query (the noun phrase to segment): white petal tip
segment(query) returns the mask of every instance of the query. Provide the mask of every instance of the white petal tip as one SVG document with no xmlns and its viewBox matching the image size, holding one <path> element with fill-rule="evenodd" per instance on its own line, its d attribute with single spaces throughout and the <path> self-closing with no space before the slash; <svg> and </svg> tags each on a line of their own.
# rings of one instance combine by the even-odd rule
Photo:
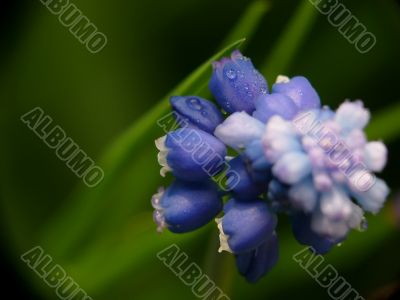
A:
<svg viewBox="0 0 400 300">
<path fill-rule="evenodd" d="M 224 233 L 222 226 L 222 218 L 216 218 L 215 220 L 217 224 L 217 226 L 220 232 L 219 236 L 220 242 L 220 246 L 218 250 L 219 253 L 223 252 L 221 251 L 226 251 L 232 253 L 234 252 L 230 249 L 228 242 L 229 236 Z"/>
<path fill-rule="evenodd" d="M 284 75 L 278 75 L 276 79 L 276 82 L 274 83 L 286 83 L 290 81 L 290 78 Z"/>
<path fill-rule="evenodd" d="M 166 136 L 165 136 L 158 138 L 155 142 L 157 149 L 160 151 L 157 156 L 159 165 L 163 168 L 160 169 L 160 175 L 163 177 L 165 177 L 167 172 L 172 171 L 171 167 L 168 164 L 167 160 L 167 156 L 169 152 L 169 149 L 165 146 Z"/>
<path fill-rule="evenodd" d="M 165 136 L 163 136 L 155 140 L 155 144 L 158 150 L 163 151 L 167 149 L 165 145 L 166 138 L 166 134 Z"/>
</svg>

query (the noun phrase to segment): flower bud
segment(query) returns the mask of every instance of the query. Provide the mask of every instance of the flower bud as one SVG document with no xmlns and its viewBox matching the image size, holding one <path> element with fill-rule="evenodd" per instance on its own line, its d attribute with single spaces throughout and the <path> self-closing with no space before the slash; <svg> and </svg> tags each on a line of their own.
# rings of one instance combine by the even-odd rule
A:
<svg viewBox="0 0 400 300">
<path fill-rule="evenodd" d="M 157 229 L 160 233 L 164 228 L 168 228 L 171 232 L 178 233 L 183 233 L 195 230 L 206 224 L 214 218 L 222 209 L 222 200 L 218 193 L 217 186 L 210 180 L 195 183 L 177 180 L 165 191 L 162 189 L 152 197 L 152 205 L 155 209 L 153 217 L 158 227 Z"/>
<path fill-rule="evenodd" d="M 162 168 L 160 172 L 164 177 L 167 171 L 172 171 L 173 175 L 179 179 L 187 181 L 200 181 L 212 177 L 221 172 L 224 166 L 226 153 L 226 148 L 224 144 L 215 137 L 201 130 L 192 128 L 182 128 L 168 134 L 156 140 L 156 145 L 159 150 L 158 160 Z"/>
<path fill-rule="evenodd" d="M 231 113 L 239 111 L 245 111 L 250 114 L 255 110 L 255 105 L 254 101 L 260 96 L 268 93 L 268 87 L 265 79 L 255 68 L 250 59 L 246 58 L 238 51 L 234 51 L 231 56 L 231 58 L 223 58 L 221 61 L 213 63 L 213 72 L 209 87 L 214 97 L 226 112 Z"/>
</svg>

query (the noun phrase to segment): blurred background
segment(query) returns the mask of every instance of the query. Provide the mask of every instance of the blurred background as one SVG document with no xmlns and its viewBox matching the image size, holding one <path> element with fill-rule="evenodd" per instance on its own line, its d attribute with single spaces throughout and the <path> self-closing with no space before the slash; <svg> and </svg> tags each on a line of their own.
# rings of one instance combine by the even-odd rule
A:
<svg viewBox="0 0 400 300">
<path fill-rule="evenodd" d="M 394 299 L 400 283 L 399 232 L 400 225 L 399 162 L 396 158 L 400 150 L 400 97 L 398 92 L 400 64 L 400 4 L 391 0 L 340 1 L 377 37 L 377 44 L 368 54 L 361 54 L 307 1 L 280 1 L 216 0 L 116 0 L 112 1 L 76 0 L 72 1 L 108 38 L 108 43 L 101 53 L 91 55 L 40 1 L 19 0 L 2 3 L 1 15 L 0 82 L 0 118 L 2 143 L 0 149 L 1 252 L 2 292 L 11 293 L 13 299 L 58 299 L 53 290 L 20 260 L 22 253 L 39 245 L 94 299 L 196 299 L 189 288 L 156 258 L 156 253 L 175 242 L 231 299 L 263 299 L 267 298 L 328 299 L 328 293 L 291 259 L 302 247 L 292 237 L 286 220 L 281 217 L 279 226 L 280 260 L 276 267 L 256 284 L 249 284 L 237 274 L 231 255 L 217 254 L 218 236 L 214 223 L 187 235 L 157 234 L 151 216 L 150 197 L 164 181 L 159 175 L 153 139 L 163 133 L 149 117 L 145 123 L 142 118 L 185 77 L 234 38 L 247 37 L 243 50 L 267 77 L 270 85 L 278 73 L 307 76 L 320 94 L 323 103 L 335 107 L 345 99 L 363 99 L 373 116 L 368 132 L 369 138 L 385 140 L 389 149 L 389 163 L 382 176 L 393 190 L 384 210 L 377 216 L 368 216 L 369 228 L 366 232 L 353 232 L 342 246 L 334 249 L 326 258 L 353 287 L 367 299 Z M 39 105 L 92 158 L 106 171 L 105 182 L 93 189 L 86 187 L 42 141 L 20 121 L 20 116 Z M 129 128 L 140 120 L 144 133 L 130 143 Z M 111 155 L 103 158 L 111 144 Z"/>
</svg>

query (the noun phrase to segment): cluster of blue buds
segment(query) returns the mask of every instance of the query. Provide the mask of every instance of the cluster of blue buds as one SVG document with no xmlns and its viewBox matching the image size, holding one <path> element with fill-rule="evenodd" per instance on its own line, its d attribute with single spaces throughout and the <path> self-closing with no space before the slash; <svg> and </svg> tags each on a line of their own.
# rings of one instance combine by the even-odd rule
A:
<svg viewBox="0 0 400 300">
<path fill-rule="evenodd" d="M 165 190 L 161 189 L 153 196 L 154 218 L 160 232 L 165 228 L 176 233 L 183 233 L 195 230 L 215 219 L 219 232 L 220 246 L 219 251 L 228 251 L 235 255 L 238 271 L 250 282 L 255 282 L 267 273 L 278 261 L 277 214 L 282 212 L 290 217 L 293 234 L 299 243 L 310 246 L 318 253 L 323 254 L 345 240 L 351 229 L 365 230 L 367 226 L 364 212 L 379 213 L 390 191 L 383 180 L 376 177 L 375 173 L 383 170 L 387 159 L 387 149 L 381 141 L 368 142 L 364 130 L 371 116 L 361 101 L 346 101 L 335 111 L 321 104 L 319 95 L 305 77 L 299 76 L 291 78 L 279 76 L 270 90 L 264 77 L 256 70 L 251 61 L 235 50 L 230 57 L 213 63 L 213 72 L 209 87 L 218 105 L 208 100 L 195 96 L 173 96 L 170 101 L 178 126 L 156 141 L 156 145 L 159 150 L 158 159 L 161 166 L 161 175 L 171 172 L 176 180 Z"/>
</svg>

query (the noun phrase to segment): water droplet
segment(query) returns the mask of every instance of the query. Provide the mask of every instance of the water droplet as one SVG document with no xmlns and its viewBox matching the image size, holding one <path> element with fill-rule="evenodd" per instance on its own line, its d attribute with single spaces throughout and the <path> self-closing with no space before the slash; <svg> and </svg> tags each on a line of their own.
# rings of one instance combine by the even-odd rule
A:
<svg viewBox="0 0 400 300">
<path fill-rule="evenodd" d="M 207 116 L 208 114 L 208 112 L 204 110 L 202 112 L 201 110 L 201 114 L 204 116 Z"/>
<path fill-rule="evenodd" d="M 236 72 L 234 71 L 236 70 L 231 69 L 227 71 L 226 74 L 227 78 L 231 79 L 232 80 L 236 78 L 237 76 Z"/>
<path fill-rule="evenodd" d="M 203 109 L 203 107 L 199 99 L 195 98 L 191 98 L 187 100 L 187 105 L 191 108 L 195 110 L 199 110 Z"/>
</svg>

